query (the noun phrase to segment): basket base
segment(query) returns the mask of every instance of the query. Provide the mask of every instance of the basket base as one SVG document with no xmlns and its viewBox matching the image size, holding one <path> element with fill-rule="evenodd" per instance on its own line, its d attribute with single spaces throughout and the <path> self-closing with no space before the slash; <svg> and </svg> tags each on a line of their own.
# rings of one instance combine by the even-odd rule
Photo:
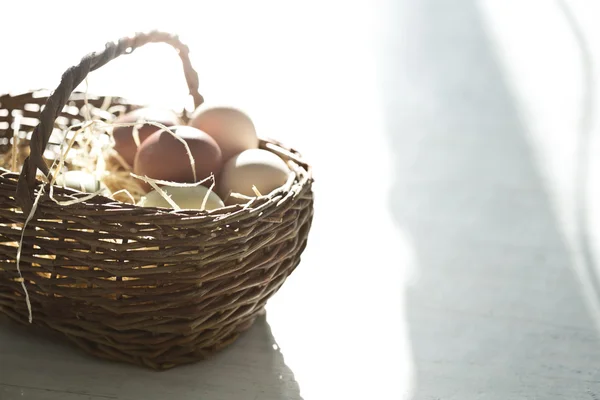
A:
<svg viewBox="0 0 600 400">
<path fill-rule="evenodd" d="M 204 360 L 235 342 L 240 335 L 252 327 L 257 318 L 265 313 L 264 306 L 254 312 L 227 329 L 221 329 L 219 333 L 212 332 L 208 335 L 181 336 L 176 339 L 181 343 L 176 346 L 170 344 L 161 346 L 149 346 L 145 349 L 139 346 L 135 356 L 130 346 L 116 343 L 98 343 L 74 334 L 65 333 L 64 327 L 53 327 L 41 319 L 34 317 L 33 324 L 46 332 L 61 333 L 61 337 L 66 339 L 91 356 L 106 360 L 131 364 L 157 371 L 163 371 Z M 26 317 L 7 307 L 0 307 L 0 313 L 5 315 L 12 321 L 22 325 L 31 326 Z M 205 339 L 210 335 L 210 343 Z"/>
</svg>

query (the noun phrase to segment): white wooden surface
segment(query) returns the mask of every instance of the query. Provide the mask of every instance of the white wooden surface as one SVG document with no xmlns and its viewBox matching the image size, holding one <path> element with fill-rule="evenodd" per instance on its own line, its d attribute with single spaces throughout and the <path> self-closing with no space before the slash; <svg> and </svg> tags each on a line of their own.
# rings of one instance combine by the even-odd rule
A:
<svg viewBox="0 0 600 400">
<path fill-rule="evenodd" d="M 262 135 L 275 137 L 298 148 L 315 164 L 317 205 L 311 240 L 301 265 L 268 306 L 267 316 L 230 348 L 206 362 L 161 373 L 91 359 L 70 347 L 0 321 L 0 400 L 291 399 L 600 399 L 600 344 L 596 260 L 598 215 L 598 164 L 585 156 L 597 154 L 597 95 L 600 40 L 599 5 L 586 0 L 488 0 L 312 1 L 299 3 L 260 1 L 197 2 L 197 10 L 186 10 L 186 1 L 170 1 L 145 9 L 109 1 L 94 9 L 79 2 L 63 7 L 65 24 L 47 20 L 54 4 L 3 6 L 0 87 L 3 91 L 55 86 L 64 68 L 109 39 L 128 32 L 156 27 L 179 32 L 190 47 L 206 99 L 229 102 L 249 110 Z M 124 95 L 143 102 L 178 105 L 185 90 L 175 56 L 159 45 L 116 61 L 89 77 L 90 92 Z M 590 181 L 577 179 L 586 168 Z M 575 200 L 585 191 L 585 207 Z M 56 48 L 67 39 L 69 47 Z"/>
</svg>

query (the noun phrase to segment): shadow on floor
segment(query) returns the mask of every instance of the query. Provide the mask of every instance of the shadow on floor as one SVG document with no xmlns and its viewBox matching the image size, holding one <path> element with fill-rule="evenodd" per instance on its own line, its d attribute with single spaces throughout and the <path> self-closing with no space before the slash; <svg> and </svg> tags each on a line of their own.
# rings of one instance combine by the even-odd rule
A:
<svg viewBox="0 0 600 400">
<path fill-rule="evenodd" d="M 300 390 L 292 372 L 286 365 L 273 337 L 265 315 L 256 320 L 256 324 L 230 347 L 206 361 L 161 372 L 154 372 L 130 366 L 93 359 L 66 343 L 50 340 L 41 333 L 18 326 L 4 319 L 0 319 L 0 400 L 83 400 L 102 400 L 107 399 L 130 400 L 189 400 L 205 399 L 216 400 L 255 400 L 300 399 Z"/>
<path fill-rule="evenodd" d="M 392 195 L 393 213 L 398 226 L 411 235 L 415 248 L 418 279 L 407 291 L 407 316 L 417 378 L 414 399 L 466 399 L 479 398 L 503 400 L 532 398 L 557 399 L 592 399 L 600 392 L 600 341 L 584 304 L 578 283 L 570 266 L 571 261 L 536 167 L 525 129 L 487 38 L 475 0 L 444 2 L 432 0 L 401 1 L 386 34 L 387 43 L 380 62 L 387 67 L 381 71 L 389 137 L 395 163 L 395 179 Z"/>
</svg>

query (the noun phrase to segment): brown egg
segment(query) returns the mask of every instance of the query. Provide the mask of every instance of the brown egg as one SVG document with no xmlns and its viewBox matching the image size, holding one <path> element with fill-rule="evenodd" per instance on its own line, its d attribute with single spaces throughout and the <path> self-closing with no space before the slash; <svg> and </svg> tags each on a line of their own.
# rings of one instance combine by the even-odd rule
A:
<svg viewBox="0 0 600 400">
<path fill-rule="evenodd" d="M 225 163 L 221 172 L 218 184 L 218 193 L 221 198 L 226 200 L 226 204 L 233 204 L 243 202 L 241 200 L 229 197 L 230 193 L 238 193 L 250 197 L 255 197 L 256 195 L 252 187 L 254 185 L 262 195 L 266 195 L 285 184 L 289 176 L 290 170 L 285 162 L 275 154 L 269 151 L 260 149 L 249 149 L 231 158 Z"/>
<path fill-rule="evenodd" d="M 254 125 L 251 119 L 243 112 L 237 109 L 231 107 L 203 106 L 198 107 L 194 112 L 188 124 L 205 132 L 215 139 L 221 149 L 224 161 L 245 150 L 257 148 L 259 143 Z"/>
<path fill-rule="evenodd" d="M 134 163 L 134 173 L 142 176 L 146 176 L 154 179 L 185 183 L 191 183 L 195 182 L 190 160 L 184 145 L 167 131 L 159 131 L 150 135 L 142 144 L 138 150 Z M 207 134 L 195 128 L 186 126 L 177 126 L 170 129 L 178 136 L 185 141 L 189 147 L 195 162 L 196 182 L 206 178 L 212 173 L 216 174 L 220 169 L 222 164 L 221 152 L 216 142 Z M 213 180 L 207 182 L 208 187 Z"/>
<path fill-rule="evenodd" d="M 159 108 L 145 107 L 133 111 L 117 118 L 114 123 L 134 123 L 141 120 L 157 122 L 168 127 L 181 124 L 179 117 L 172 111 Z M 113 134 L 115 144 L 114 149 L 121 155 L 128 164 L 132 166 L 138 149 L 133 136 L 133 126 L 126 127 L 113 127 Z M 161 128 L 150 124 L 143 124 L 138 130 L 140 144 L 146 140 L 150 135 Z"/>
</svg>

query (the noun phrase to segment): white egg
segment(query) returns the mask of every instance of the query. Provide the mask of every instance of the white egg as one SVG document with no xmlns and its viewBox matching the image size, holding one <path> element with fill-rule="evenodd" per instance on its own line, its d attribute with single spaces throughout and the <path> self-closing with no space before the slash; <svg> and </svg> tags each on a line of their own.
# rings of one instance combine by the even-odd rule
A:
<svg viewBox="0 0 600 400">
<path fill-rule="evenodd" d="M 86 193 L 94 193 L 102 190 L 105 192 L 109 192 L 105 185 L 91 174 L 84 171 L 79 171 L 75 170 L 73 171 L 68 171 L 58 176 L 55 183 L 58 186 L 71 188 Z"/>
<path fill-rule="evenodd" d="M 180 209 L 194 209 L 203 210 L 202 206 L 205 198 L 206 198 L 205 210 L 212 210 L 224 207 L 224 203 L 217 194 L 203 186 L 187 187 L 171 187 L 163 186 L 162 189 Z M 158 191 L 154 190 L 144 196 L 138 205 L 145 207 L 152 207 L 173 208 L 165 198 Z"/>
</svg>

